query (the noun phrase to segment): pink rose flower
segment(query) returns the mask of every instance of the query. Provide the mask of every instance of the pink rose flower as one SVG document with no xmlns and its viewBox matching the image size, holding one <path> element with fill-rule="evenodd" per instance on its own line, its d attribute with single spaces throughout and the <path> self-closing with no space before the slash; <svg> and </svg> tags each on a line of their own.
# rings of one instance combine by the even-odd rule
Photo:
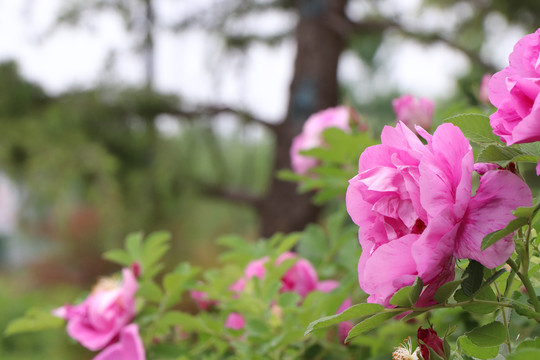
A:
<svg viewBox="0 0 540 360">
<path fill-rule="evenodd" d="M 93 360 L 145 360 L 145 350 L 141 339 L 139 335 L 138 326 L 134 323 L 123 328 L 120 333 L 120 338 L 118 342 L 109 346 L 96 356 Z"/>
<path fill-rule="evenodd" d="M 533 203 L 530 189 L 517 175 L 505 170 L 488 170 L 480 177 L 480 184 L 475 195 L 471 198 L 471 182 L 474 160 L 471 146 L 460 130 L 452 124 L 442 124 L 432 136 L 420 127 L 415 128 L 427 142 L 426 146 L 402 123 L 398 123 L 395 128 L 386 126 L 381 134 L 382 144 L 369 147 L 360 155 L 358 175 L 351 179 L 346 196 L 347 209 L 352 219 L 359 227 L 359 240 L 363 250 L 358 267 L 360 287 L 369 295 L 368 301 L 388 306 L 391 296 L 402 287 L 412 285 L 416 277 L 420 277 L 426 287 L 416 305 L 423 306 L 433 303 L 433 295 L 439 287 L 454 278 L 454 259 L 468 258 L 478 261 L 488 268 L 493 268 L 505 262 L 515 249 L 511 234 L 481 252 L 482 238 L 489 233 L 504 228 L 514 217 L 510 211 L 520 206 L 529 206 Z"/>
<path fill-rule="evenodd" d="M 281 285 L 280 292 L 295 291 L 304 298 L 309 293 L 317 289 L 318 279 L 316 271 L 309 261 L 303 258 L 299 258 L 286 272 L 281 279 Z M 256 277 L 263 279 L 266 273 L 265 265 L 268 261 L 267 257 L 252 261 L 248 264 L 244 272 L 244 277 L 241 278 L 230 287 L 231 291 L 238 292 L 243 291 L 247 280 Z M 280 255 L 276 260 L 275 264 L 279 265 L 284 261 L 289 259 L 298 258 L 293 252 L 287 252 Z"/>
<path fill-rule="evenodd" d="M 500 136 L 502 141 L 510 145 L 517 143 L 540 141 L 540 100 L 537 101 L 540 90 L 540 29 L 534 33 L 527 35 L 518 41 L 509 57 L 509 66 L 493 75 L 489 83 L 489 99 L 498 110 L 490 116 L 490 121 L 494 134 Z"/>
<path fill-rule="evenodd" d="M 392 101 L 393 108 L 397 118 L 397 122 L 402 122 L 414 131 L 416 124 L 426 130 L 430 129 L 432 122 L 434 110 L 434 104 L 431 100 L 424 98 L 417 99 L 410 95 L 404 95 L 398 98 L 397 98 Z"/>
<path fill-rule="evenodd" d="M 85 347 L 93 351 L 102 349 L 115 339 L 121 329 L 129 323 L 135 315 L 135 296 L 138 286 L 137 282 L 131 270 L 125 268 L 122 272 L 122 282 L 109 278 L 100 280 L 89 296 L 81 304 L 73 306 L 68 304 L 53 311 L 53 314 L 67 320 L 67 331 L 70 337 L 78 341 Z"/>
<path fill-rule="evenodd" d="M 240 330 L 244 328 L 246 323 L 244 317 L 240 314 L 235 312 L 231 312 L 228 316 L 225 323 L 225 327 L 228 328 L 235 330 Z"/>
<path fill-rule="evenodd" d="M 489 83 L 492 76 L 491 74 L 485 74 L 482 78 L 479 90 L 479 99 L 482 103 L 486 103 L 489 104 Z"/>
<path fill-rule="evenodd" d="M 351 121 L 358 124 L 360 131 L 367 131 L 366 124 L 360 122 L 360 117 L 353 109 L 347 106 L 339 106 L 334 108 L 330 108 L 316 113 L 310 116 L 304 124 L 302 132 L 293 139 L 290 151 L 291 163 L 292 169 L 299 174 L 306 174 L 312 168 L 318 165 L 318 160 L 314 158 L 302 155 L 299 152 L 301 151 L 323 146 L 324 142 L 322 134 L 327 128 L 335 127 L 347 132 L 351 132 Z"/>
</svg>

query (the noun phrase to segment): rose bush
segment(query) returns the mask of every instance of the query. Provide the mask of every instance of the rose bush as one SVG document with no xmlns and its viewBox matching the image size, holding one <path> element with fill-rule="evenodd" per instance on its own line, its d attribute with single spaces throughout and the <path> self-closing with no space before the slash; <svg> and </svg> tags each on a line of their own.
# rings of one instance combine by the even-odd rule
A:
<svg viewBox="0 0 540 360">
<path fill-rule="evenodd" d="M 432 303 L 432 297 L 438 287 L 454 278 L 454 259 L 474 259 L 490 269 L 504 263 L 513 252 L 514 243 L 510 235 L 481 252 L 481 243 L 484 236 L 491 232 L 502 228 L 515 217 L 510 212 L 518 206 L 530 206 L 532 202 L 531 192 L 525 183 L 513 173 L 503 170 L 489 170 L 482 175 L 475 195 L 471 197 L 471 181 L 474 161 L 472 149 L 468 141 L 457 127 L 451 124 L 443 124 L 431 135 L 418 126 L 418 133 L 428 142 L 426 146 L 402 122 L 394 127 L 384 127 L 381 138 L 383 144 L 370 147 L 363 152 L 359 160 L 359 173 L 350 182 L 346 199 L 347 209 L 354 222 L 359 226 L 359 240 L 363 250 L 358 267 L 360 287 L 369 295 L 368 301 L 388 306 L 390 298 L 400 288 L 411 285 L 418 276 L 427 287 L 418 301 L 420 306 Z"/>
</svg>

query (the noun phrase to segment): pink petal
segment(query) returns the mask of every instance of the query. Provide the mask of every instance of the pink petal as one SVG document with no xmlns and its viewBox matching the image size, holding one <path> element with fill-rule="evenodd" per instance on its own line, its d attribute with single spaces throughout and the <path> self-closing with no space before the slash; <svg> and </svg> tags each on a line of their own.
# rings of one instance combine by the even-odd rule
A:
<svg viewBox="0 0 540 360">
<path fill-rule="evenodd" d="M 411 244 L 417 240 L 420 235 L 410 234 L 403 237 L 380 246 L 373 251 L 369 248 L 369 244 L 362 244 L 363 251 L 359 263 L 359 280 L 361 288 L 370 295 L 367 302 L 378 303 L 384 305 L 389 305 L 389 301 L 392 295 L 400 288 L 411 285 L 417 276 L 416 264 L 411 253 Z"/>
<path fill-rule="evenodd" d="M 475 195 L 471 200 L 468 212 L 457 235 L 456 252 L 456 258 L 468 258 L 478 261 L 488 268 L 493 268 L 502 264 L 507 260 L 514 250 L 514 243 L 511 235 L 507 236 L 485 250 L 481 252 L 481 244 L 484 237 L 491 232 L 504 228 L 514 217 L 511 212 L 519 206 L 532 206 L 532 196 L 529 188 L 518 176 L 508 171 L 500 170 L 489 171 L 480 178 L 480 185 Z"/>
</svg>

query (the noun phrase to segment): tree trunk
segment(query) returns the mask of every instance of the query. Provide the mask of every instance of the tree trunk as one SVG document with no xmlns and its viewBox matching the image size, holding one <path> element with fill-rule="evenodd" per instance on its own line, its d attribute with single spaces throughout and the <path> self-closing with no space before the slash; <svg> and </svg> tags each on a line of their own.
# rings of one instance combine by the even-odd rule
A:
<svg viewBox="0 0 540 360">
<path fill-rule="evenodd" d="M 337 71 L 339 58 L 344 48 L 343 38 L 328 24 L 333 17 L 344 17 L 345 7 L 348 0 L 295 0 L 299 19 L 296 32 L 297 48 L 293 77 L 290 87 L 290 94 L 287 114 L 284 120 L 276 129 L 276 147 L 274 165 L 275 170 L 290 168 L 289 151 L 293 137 L 300 132 L 304 121 L 315 112 L 338 105 L 338 92 Z M 261 219 L 261 235 L 267 237 L 278 231 L 287 232 L 301 230 L 309 223 L 317 220 L 320 208 L 310 203 L 310 194 L 298 195 L 296 184 L 281 181 L 274 177 L 267 195 L 257 208 Z"/>
</svg>

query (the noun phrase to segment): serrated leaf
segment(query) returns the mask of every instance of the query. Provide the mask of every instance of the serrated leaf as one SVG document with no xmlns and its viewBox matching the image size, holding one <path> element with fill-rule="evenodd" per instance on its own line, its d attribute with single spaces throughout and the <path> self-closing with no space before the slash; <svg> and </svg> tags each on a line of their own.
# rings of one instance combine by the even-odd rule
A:
<svg viewBox="0 0 540 360">
<path fill-rule="evenodd" d="M 24 317 L 18 318 L 11 321 L 8 325 L 5 331 L 5 335 L 11 335 L 28 332 L 32 332 L 45 330 L 59 328 L 63 326 L 65 322 L 64 320 L 40 309 L 33 308 L 27 311 Z"/>
<path fill-rule="evenodd" d="M 498 136 L 494 135 L 487 116 L 480 114 L 461 114 L 449 118 L 443 121 L 446 122 L 451 123 L 459 127 L 463 134 L 472 141 L 480 144 L 491 143 L 501 143 L 501 142 Z"/>
<path fill-rule="evenodd" d="M 477 158 L 477 162 L 481 162 L 494 163 L 499 165 L 505 167 L 511 162 L 529 162 L 538 163 L 539 158 L 535 156 L 525 154 L 518 149 L 509 147 L 505 147 L 493 145 L 489 145 L 480 152 Z"/>
<path fill-rule="evenodd" d="M 386 313 L 379 313 L 372 316 L 362 321 L 353 327 L 349 332 L 347 337 L 345 341 L 346 343 L 358 336 L 364 333 L 377 327 L 389 319 L 396 316 L 400 314 L 395 312 L 390 312 Z"/>
<path fill-rule="evenodd" d="M 377 304 L 365 303 L 355 305 L 345 310 L 341 313 L 330 316 L 324 317 L 315 321 L 311 322 L 305 332 L 305 336 L 309 334 L 315 330 L 328 327 L 345 321 L 379 313 L 385 310 L 384 306 Z"/>
<path fill-rule="evenodd" d="M 484 266 L 478 262 L 474 260 L 470 260 L 468 265 L 463 275 L 462 288 L 465 295 L 471 297 L 482 285 Z"/>
<path fill-rule="evenodd" d="M 505 327 L 502 323 L 495 321 L 480 327 L 478 327 L 465 334 L 474 344 L 480 347 L 488 347 L 497 346 L 505 342 L 506 338 L 506 331 Z"/>
<path fill-rule="evenodd" d="M 473 357 L 480 359 L 485 360 L 491 359 L 497 356 L 499 347 L 498 346 L 492 347 L 480 347 L 474 344 L 467 336 L 464 335 L 458 338 L 457 343 L 458 347 L 466 354 Z"/>
<path fill-rule="evenodd" d="M 127 252 L 131 257 L 133 259 L 140 259 L 142 254 L 141 255 L 142 249 L 143 234 L 142 232 L 138 232 L 136 233 L 132 233 L 127 235 L 125 242 L 125 247 Z"/>
<path fill-rule="evenodd" d="M 485 236 L 482 242 L 481 247 L 481 251 L 486 249 L 508 235 L 514 233 L 515 231 L 528 223 L 528 218 L 518 217 L 517 219 L 511 220 L 505 228 L 492 232 Z"/>
<path fill-rule="evenodd" d="M 390 300 L 390 304 L 397 306 L 404 307 L 409 307 L 415 304 L 419 297 L 422 291 L 423 287 L 423 282 L 418 276 L 412 286 L 403 287 L 394 294 Z"/>
<path fill-rule="evenodd" d="M 168 243 L 170 239 L 170 233 L 164 231 L 162 232 L 155 232 L 148 235 L 144 244 L 142 248 L 142 255 L 143 277 L 145 271 L 149 271 L 163 256 L 169 249 L 171 247 Z"/>
<path fill-rule="evenodd" d="M 462 280 L 456 280 L 449 282 L 442 285 L 436 292 L 433 297 L 436 302 L 441 304 L 446 302 L 452 295 L 458 287 L 461 284 Z"/>
<path fill-rule="evenodd" d="M 103 254 L 103 258 L 106 260 L 119 264 L 123 266 L 128 266 L 132 264 L 133 262 L 132 258 L 128 255 L 128 253 L 121 249 L 113 249 L 108 251 Z"/>
</svg>

